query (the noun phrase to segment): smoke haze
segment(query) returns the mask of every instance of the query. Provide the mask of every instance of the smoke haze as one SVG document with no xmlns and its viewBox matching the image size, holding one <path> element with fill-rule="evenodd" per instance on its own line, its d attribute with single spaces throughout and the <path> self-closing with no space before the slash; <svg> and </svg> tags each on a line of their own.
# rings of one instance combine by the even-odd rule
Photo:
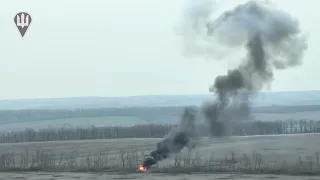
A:
<svg viewBox="0 0 320 180">
<path fill-rule="evenodd" d="M 216 101 L 204 103 L 202 107 L 202 112 L 208 124 L 208 129 L 212 136 L 222 136 L 230 134 L 230 123 L 236 120 L 247 120 L 250 113 L 250 100 L 255 93 L 259 92 L 273 81 L 274 77 L 274 70 L 279 69 L 284 69 L 295 66 L 300 65 L 304 53 L 307 48 L 307 39 L 305 34 L 301 33 L 298 20 L 294 19 L 290 14 L 277 9 L 268 3 L 252 1 L 239 5 L 233 9 L 225 12 L 212 21 L 211 17 L 214 9 L 214 2 L 207 0 L 195 0 L 189 1 L 189 5 L 185 12 L 183 24 L 183 29 L 179 32 L 183 39 L 184 51 L 184 55 L 195 57 L 195 56 L 219 60 L 221 49 L 234 51 L 243 49 L 246 55 L 242 57 L 238 57 L 238 67 L 227 71 L 225 75 L 217 76 L 209 90 L 217 96 Z M 146 167 L 168 157 L 170 153 L 180 152 L 185 146 L 192 147 L 191 139 L 196 136 L 195 125 L 195 115 L 191 108 L 186 108 L 181 118 L 181 122 L 176 129 L 173 129 L 158 145 L 157 149 L 149 159 Z"/>
<path fill-rule="evenodd" d="M 307 48 L 307 36 L 301 32 L 298 21 L 289 14 L 276 8 L 272 4 L 265 2 L 251 1 L 237 6 L 233 9 L 225 12 L 212 21 L 214 1 L 204 0 L 206 1 L 189 1 L 189 7 L 185 12 L 183 28 L 188 29 L 180 32 L 183 38 L 184 54 L 192 56 L 204 57 L 216 60 L 220 60 L 219 50 L 226 50 L 230 51 L 245 50 L 246 56 L 238 58 L 239 67 L 228 71 L 226 75 L 221 75 L 215 78 L 214 84 L 210 87 L 210 91 L 217 95 L 217 100 L 203 105 L 203 112 L 210 127 L 210 132 L 215 136 L 225 135 L 226 122 L 230 120 L 232 114 L 236 114 L 239 119 L 247 119 L 250 112 L 250 97 L 270 84 L 274 78 L 273 74 L 275 69 L 285 69 L 294 66 L 300 65 L 304 53 Z"/>
</svg>

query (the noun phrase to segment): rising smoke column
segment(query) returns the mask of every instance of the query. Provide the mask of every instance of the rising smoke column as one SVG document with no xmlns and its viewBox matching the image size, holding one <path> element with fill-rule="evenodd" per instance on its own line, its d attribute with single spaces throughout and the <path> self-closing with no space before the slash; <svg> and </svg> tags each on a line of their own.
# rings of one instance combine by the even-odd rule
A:
<svg viewBox="0 0 320 180">
<path fill-rule="evenodd" d="M 262 2 L 249 2 L 238 6 L 233 10 L 225 12 L 215 20 L 211 20 L 212 8 L 209 6 L 211 1 L 207 0 L 193 0 L 190 7 L 186 11 L 185 20 L 183 24 L 184 29 L 181 32 L 184 42 L 185 50 L 184 54 L 195 56 L 217 58 L 218 51 L 211 47 L 225 47 L 230 50 L 242 47 L 246 50 L 246 57 L 239 57 L 239 67 L 228 71 L 226 75 L 221 75 L 215 78 L 214 84 L 210 87 L 210 91 L 215 93 L 217 97 L 214 102 L 205 103 L 201 108 L 208 123 L 210 132 L 214 136 L 219 136 L 226 135 L 226 121 L 236 115 L 237 119 L 247 118 L 250 112 L 250 97 L 261 90 L 274 79 L 273 71 L 276 69 L 284 69 L 301 64 L 301 60 L 304 52 L 307 48 L 306 37 L 300 31 L 299 26 L 299 22 L 286 13 L 276 9 L 269 4 Z M 195 135 L 195 127 L 194 123 L 195 117 L 190 108 L 186 108 L 181 118 L 181 122 L 177 128 L 172 130 L 164 139 L 157 144 L 157 149 L 151 152 L 148 158 L 146 158 L 140 170 L 144 171 L 157 162 L 166 158 L 172 153 L 180 152 L 186 146 L 190 146 L 190 141 Z M 199 44 L 197 38 L 206 43 Z"/>
<path fill-rule="evenodd" d="M 182 34 L 184 38 L 185 47 L 196 47 L 197 51 L 192 51 L 193 56 L 208 57 L 208 53 L 215 60 L 217 52 L 208 50 L 210 46 L 223 47 L 233 49 L 243 47 L 247 50 L 247 57 L 239 57 L 239 65 L 236 69 L 229 70 L 227 74 L 216 77 L 214 84 L 210 87 L 210 91 L 214 92 L 217 96 L 217 101 L 203 105 L 203 112 L 210 127 L 210 132 L 215 136 L 225 135 L 225 125 L 224 121 L 228 119 L 230 115 L 238 109 L 241 110 L 236 112 L 247 112 L 240 115 L 244 116 L 248 116 L 250 111 L 250 98 L 255 94 L 271 83 L 274 78 L 273 71 L 276 69 L 284 69 L 301 64 L 301 60 L 304 52 L 307 48 L 306 36 L 302 34 L 299 26 L 299 22 L 289 14 L 278 9 L 268 3 L 264 2 L 251 1 L 240 5 L 229 11 L 225 12 L 216 19 L 211 21 L 210 17 L 213 12 L 207 7 L 208 1 L 203 1 L 203 6 L 198 2 L 197 6 L 188 9 L 185 16 L 187 20 L 185 24 L 185 28 L 189 28 L 189 33 L 193 28 L 194 32 L 191 42 L 188 34 Z M 201 39 L 203 43 L 201 45 L 195 38 Z M 200 29 L 205 29 L 205 35 Z"/>
<path fill-rule="evenodd" d="M 143 163 L 139 168 L 140 171 L 147 171 L 147 169 L 151 166 L 157 163 L 157 162 L 167 158 L 173 153 L 179 153 L 184 147 L 193 148 L 194 148 L 195 144 L 194 145 L 193 140 L 196 136 L 195 125 L 195 113 L 194 109 L 190 107 L 186 107 L 183 112 L 181 116 L 180 122 L 176 128 L 171 129 L 169 133 L 163 138 L 163 140 L 157 143 L 157 148 L 149 154 L 149 156 L 145 159 Z"/>
</svg>

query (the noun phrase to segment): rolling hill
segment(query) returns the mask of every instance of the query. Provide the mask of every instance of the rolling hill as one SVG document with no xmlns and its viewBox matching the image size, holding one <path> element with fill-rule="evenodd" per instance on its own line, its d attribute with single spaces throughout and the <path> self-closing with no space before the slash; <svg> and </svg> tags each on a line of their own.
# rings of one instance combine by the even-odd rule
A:
<svg viewBox="0 0 320 180">
<path fill-rule="evenodd" d="M 177 123 L 185 105 L 197 107 L 205 101 L 213 100 L 214 96 L 210 94 L 202 95 L 174 95 L 142 96 L 120 97 L 82 97 L 60 98 L 9 100 L 0 100 L 0 131 L 12 129 L 37 128 L 55 127 L 67 125 L 74 126 L 87 126 L 92 125 L 99 126 L 130 125 L 152 123 Z M 250 120 L 260 120 L 265 121 L 294 119 L 298 120 L 305 119 L 319 120 L 320 114 L 320 91 L 301 91 L 299 92 L 275 92 L 261 93 L 252 99 L 253 108 L 251 110 Z M 199 107 L 198 109 L 199 118 L 203 119 Z"/>
<path fill-rule="evenodd" d="M 80 97 L 58 98 L 32 99 L 6 100 L 0 100 L 0 109 L 12 110 L 23 109 L 66 109 L 89 108 L 132 107 L 155 107 L 176 106 L 199 105 L 203 102 L 215 98 L 213 94 L 200 94 L 198 95 L 157 95 L 139 96 L 117 97 Z M 300 106 L 305 105 L 320 105 L 320 91 L 292 91 L 290 92 L 264 92 L 260 93 L 254 98 L 252 100 L 254 106 L 268 106 L 279 105 L 283 106 L 290 105 L 296 105 Z"/>
</svg>

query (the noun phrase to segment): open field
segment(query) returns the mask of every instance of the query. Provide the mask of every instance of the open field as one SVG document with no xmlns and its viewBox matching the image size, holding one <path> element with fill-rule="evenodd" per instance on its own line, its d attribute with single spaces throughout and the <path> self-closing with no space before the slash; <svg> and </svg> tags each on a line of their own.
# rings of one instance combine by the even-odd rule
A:
<svg viewBox="0 0 320 180">
<path fill-rule="evenodd" d="M 48 128 L 44 129 L 30 128 L 19 131 L 12 131 L 0 132 L 0 143 L 11 143 L 28 142 L 51 141 L 81 140 L 106 139 L 140 138 L 162 138 L 173 128 L 177 125 L 167 124 L 142 124 L 134 126 L 95 126 L 72 128 L 74 127 Z M 232 136 L 269 135 L 312 133 L 320 133 L 320 121 L 315 121 L 306 119 L 302 119 L 298 121 L 294 120 L 278 121 L 234 121 L 233 123 L 227 124 L 226 133 L 225 135 Z M 207 137 L 211 135 L 207 128 L 207 124 L 197 124 L 195 129 L 200 137 Z"/>
<path fill-rule="evenodd" d="M 224 157 L 226 151 L 238 153 L 244 153 L 249 154 L 253 152 L 261 153 L 269 159 L 279 159 L 279 157 L 289 157 L 284 159 L 290 160 L 293 157 L 308 155 L 310 155 L 320 151 L 320 134 L 296 134 L 292 135 L 247 136 L 215 138 L 213 139 L 204 138 L 200 140 L 200 147 L 196 150 L 199 152 L 209 154 L 213 153 L 220 157 Z M 6 153 L 11 152 L 20 153 L 27 149 L 31 152 L 33 151 L 40 150 L 51 151 L 55 153 L 62 153 L 71 152 L 76 150 L 82 154 L 85 155 L 91 152 L 99 152 L 102 150 L 110 152 L 116 152 L 122 150 L 132 150 L 132 149 L 140 151 L 149 150 L 155 147 L 156 142 L 160 141 L 162 138 L 148 138 L 144 139 L 140 138 L 130 138 L 128 139 L 93 140 L 62 141 L 40 142 L 16 143 L 12 143 L 0 144 L 0 153 Z"/>
<path fill-rule="evenodd" d="M 302 156 L 306 156 L 320 152 L 320 134 L 296 134 L 292 135 L 284 135 L 252 136 L 228 137 L 216 138 L 212 139 L 204 138 L 199 141 L 200 146 L 196 151 L 210 155 L 213 153 L 218 157 L 224 157 L 225 152 L 245 153 L 248 154 L 255 152 L 263 154 L 269 160 L 287 157 L 285 160 L 296 159 L 292 157 Z M 134 149 L 134 150 L 143 151 L 153 149 L 156 143 L 162 139 L 160 138 L 131 138 L 127 139 L 94 140 L 61 141 L 39 142 L 15 143 L 10 143 L 0 144 L 0 152 L 3 153 L 10 153 L 8 152 L 20 153 L 27 149 L 31 152 L 39 150 L 51 151 L 58 154 L 76 151 L 85 156 L 89 153 L 100 152 L 100 151 L 117 152 L 121 150 L 128 151 Z"/>
<path fill-rule="evenodd" d="M 17 179 L 26 180 L 86 180 L 112 180 L 121 179 L 144 180 L 164 180 L 162 179 L 171 180 L 272 180 L 270 179 L 277 180 L 320 180 L 320 177 L 300 176 L 271 175 L 263 175 L 241 174 L 181 174 L 178 175 L 174 174 L 147 174 L 114 174 L 78 173 L 35 173 L 1 173 L 0 180 L 19 180 Z"/>
<path fill-rule="evenodd" d="M 5 130 L 16 131 L 23 130 L 27 128 L 32 128 L 39 129 L 50 128 L 73 127 L 87 127 L 93 125 L 98 127 L 101 126 L 131 126 L 139 124 L 145 124 L 149 123 L 145 121 L 133 116 L 100 116 L 96 117 L 84 117 L 68 118 L 64 118 L 49 120 L 43 120 L 31 121 L 27 122 L 1 123 L 0 130 L 1 131 L 7 131 Z"/>
<path fill-rule="evenodd" d="M 251 115 L 251 119 L 254 120 L 268 121 L 281 120 L 286 120 L 290 119 L 295 120 L 305 119 L 320 120 L 320 111 L 306 111 L 304 112 L 299 112 L 281 113 L 254 113 Z"/>
<path fill-rule="evenodd" d="M 178 124 L 179 118 L 185 107 L 183 106 L 174 106 L 158 107 L 154 107 L 141 107 L 107 108 L 71 109 L 33 109 L 11 110 L 0 110 L 0 131 L 14 131 L 29 128 L 37 129 L 50 128 L 57 128 L 68 125 L 70 127 L 88 126 L 93 125 L 98 127 L 101 126 L 129 126 L 141 124 L 146 124 L 150 123 L 155 124 Z M 250 110 L 252 111 L 249 118 L 247 119 L 264 121 L 287 120 L 298 120 L 305 119 L 317 121 L 320 114 L 320 105 L 293 105 L 291 106 L 274 106 L 254 107 Z M 193 106 L 197 115 L 197 122 L 201 124 L 204 120 L 204 117 L 199 107 Z"/>
<path fill-rule="evenodd" d="M 91 126 L 101 127 L 108 126 L 120 126 L 125 127 L 137 125 L 144 125 L 149 124 L 154 121 L 150 118 L 150 123 L 147 119 L 149 118 L 140 118 L 138 115 L 134 116 L 124 116 L 117 115 L 113 116 L 102 116 L 94 117 L 96 116 L 86 117 L 60 118 L 50 120 L 42 119 L 44 120 L 26 121 L 21 122 L 1 121 L 0 119 L 0 132 L 9 131 L 19 131 L 24 130 L 27 128 L 31 128 L 36 130 L 43 129 L 51 128 L 55 129 L 63 127 L 69 127 L 74 128 L 79 127 L 83 127 L 83 128 Z M 250 117 L 251 121 L 265 121 L 288 120 L 303 120 L 305 119 L 318 121 L 320 116 L 320 111 L 307 111 L 303 112 L 276 113 L 252 113 Z M 165 115 L 162 119 L 163 123 L 159 120 L 158 124 L 173 124 L 177 123 L 180 111 L 175 114 L 177 115 L 165 117 Z"/>
<path fill-rule="evenodd" d="M 299 134 L 295 135 L 250 136 L 217 138 L 213 139 L 204 138 L 199 141 L 198 148 L 193 151 L 183 150 L 181 153 L 161 162 L 149 171 L 150 173 L 199 172 L 207 173 L 218 172 L 233 172 L 256 173 L 305 174 L 320 174 L 320 145 L 320 134 Z M 32 142 L 24 143 L 12 143 L 0 144 L 0 171 L 28 171 L 32 170 L 55 171 L 69 171 L 84 172 L 88 171 L 134 173 L 144 158 L 144 155 L 154 148 L 156 143 L 161 139 L 150 139 L 127 139 L 71 141 Z"/>
</svg>

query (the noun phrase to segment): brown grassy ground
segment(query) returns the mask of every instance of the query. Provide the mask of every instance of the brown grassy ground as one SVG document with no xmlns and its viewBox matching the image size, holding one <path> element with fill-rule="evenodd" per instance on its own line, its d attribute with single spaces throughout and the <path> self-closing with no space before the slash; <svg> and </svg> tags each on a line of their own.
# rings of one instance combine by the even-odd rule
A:
<svg viewBox="0 0 320 180">
<path fill-rule="evenodd" d="M 108 174 L 86 173 L 37 173 L 31 172 L 33 173 L 0 173 L 0 180 L 113 180 L 120 179 L 143 180 L 164 180 L 162 179 L 169 180 L 320 180 L 320 177 L 300 176 L 273 175 L 267 175 L 233 174 L 190 174 L 192 175 L 182 174 L 177 175 L 171 174 L 150 174 L 146 173 L 142 174 Z"/>
<path fill-rule="evenodd" d="M 267 173 L 270 174 L 320 174 L 320 165 L 318 152 L 320 152 L 320 134 L 302 134 L 298 135 L 255 136 L 243 137 L 230 137 L 211 139 L 203 139 L 199 142 L 199 146 L 196 150 L 191 152 L 185 150 L 181 153 L 163 161 L 151 169 L 149 174 L 143 176 L 149 176 L 160 172 L 169 174 L 179 172 L 206 173 L 229 172 L 259 174 Z M 0 170 L 3 172 L 16 171 L 34 171 L 38 170 L 50 172 L 56 171 L 93 172 L 119 172 L 123 173 L 136 172 L 137 167 L 144 158 L 144 154 L 153 149 L 155 145 L 160 139 L 120 139 L 118 140 L 99 140 L 77 141 L 62 141 L 4 144 L 0 144 Z M 140 176 L 140 174 L 134 174 L 131 176 Z"/>
</svg>

